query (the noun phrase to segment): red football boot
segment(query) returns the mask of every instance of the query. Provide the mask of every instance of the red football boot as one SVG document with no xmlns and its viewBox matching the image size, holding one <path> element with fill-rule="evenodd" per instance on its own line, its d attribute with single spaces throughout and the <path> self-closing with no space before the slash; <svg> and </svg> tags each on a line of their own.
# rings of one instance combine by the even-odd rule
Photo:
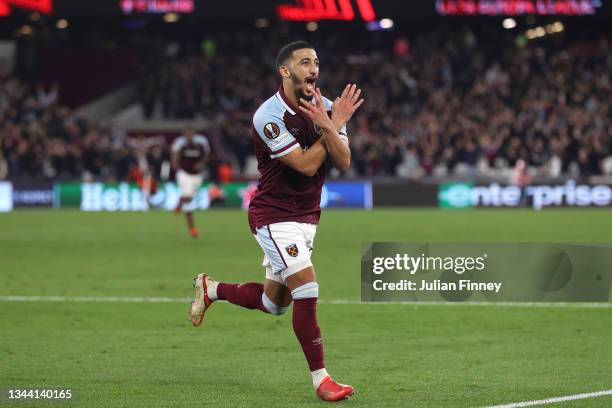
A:
<svg viewBox="0 0 612 408">
<path fill-rule="evenodd" d="M 328 376 L 323 379 L 316 392 L 318 398 L 324 401 L 329 401 L 334 402 L 346 399 L 351 396 L 354 392 L 354 388 L 349 385 L 340 384 L 332 380 L 330 376 Z"/>
<path fill-rule="evenodd" d="M 192 227 L 189 232 L 191 237 L 193 238 L 197 238 L 199 234 L 198 229 L 196 227 Z"/>
</svg>

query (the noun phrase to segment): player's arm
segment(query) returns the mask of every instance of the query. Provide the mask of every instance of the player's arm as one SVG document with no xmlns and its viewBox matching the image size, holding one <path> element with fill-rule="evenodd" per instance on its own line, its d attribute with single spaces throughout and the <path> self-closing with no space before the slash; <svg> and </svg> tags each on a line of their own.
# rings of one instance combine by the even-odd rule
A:
<svg viewBox="0 0 612 408">
<path fill-rule="evenodd" d="M 337 98 L 336 102 L 341 101 L 336 108 L 332 107 L 332 118 L 329 117 L 321 94 L 319 88 L 317 88 L 314 95 L 315 101 L 314 105 L 302 99 L 300 108 L 314 122 L 321 127 L 323 131 L 323 135 L 322 139 L 335 167 L 342 171 L 346 171 L 350 167 L 351 155 L 347 137 L 338 132 L 350 118 L 352 114 L 364 101 L 352 102 L 355 92 L 344 92 L 341 98 Z"/>
<path fill-rule="evenodd" d="M 178 152 L 172 151 L 171 154 L 171 165 L 172 167 L 175 171 L 178 170 L 179 164 L 179 157 Z"/>
<path fill-rule="evenodd" d="M 346 171 L 349 169 L 351 161 L 351 153 L 346 136 L 342 137 L 332 121 L 332 126 L 333 132 L 324 132 L 324 141 L 328 152 L 332 159 L 334 166 L 341 171 Z"/>
<path fill-rule="evenodd" d="M 361 93 L 361 89 L 358 89 L 355 84 L 347 84 L 341 96 L 334 101 L 331 107 L 331 120 L 341 136 L 346 136 L 346 124 L 352 117 L 355 111 L 363 104 L 364 100 L 363 98 L 359 99 Z"/>
<path fill-rule="evenodd" d="M 176 171 L 180 170 L 179 169 L 179 165 L 180 161 L 179 152 L 181 148 L 182 140 L 181 142 L 180 138 L 175 140 L 171 147 L 171 155 L 170 159 L 172 168 Z"/>
<path fill-rule="evenodd" d="M 202 146 L 203 151 L 204 153 L 201 159 L 196 163 L 196 168 L 200 171 L 198 172 L 203 172 L 209 160 L 209 158 L 211 153 L 211 149 L 210 144 L 207 137 L 205 136 L 200 136 L 199 134 L 198 141 Z"/>
<path fill-rule="evenodd" d="M 266 144 L 270 154 L 270 158 L 279 160 L 284 164 L 304 175 L 310 177 L 314 176 L 325 160 L 327 155 L 326 146 L 321 138 L 307 149 L 303 149 L 299 143 L 295 138 L 287 129 L 281 115 L 277 112 L 264 111 L 257 111 L 253 119 L 253 124 L 256 131 L 261 140 Z"/>
<path fill-rule="evenodd" d="M 331 107 L 331 120 L 338 132 L 343 143 L 338 145 L 340 159 L 338 163 L 334 163 L 339 170 L 346 171 L 350 166 L 351 155 L 349 145 L 349 141 L 346 132 L 346 124 L 351 118 L 354 113 L 363 103 L 364 99 L 360 99 L 361 91 L 355 84 L 347 84 L 343 92 L 340 97 L 336 98 Z M 331 149 L 328 142 L 328 150 Z"/>
<path fill-rule="evenodd" d="M 323 163 L 324 163 L 327 156 L 327 150 L 322 138 L 305 150 L 300 147 L 281 157 L 279 159 L 282 163 L 290 167 L 304 175 L 310 177 L 314 176 Z"/>
</svg>

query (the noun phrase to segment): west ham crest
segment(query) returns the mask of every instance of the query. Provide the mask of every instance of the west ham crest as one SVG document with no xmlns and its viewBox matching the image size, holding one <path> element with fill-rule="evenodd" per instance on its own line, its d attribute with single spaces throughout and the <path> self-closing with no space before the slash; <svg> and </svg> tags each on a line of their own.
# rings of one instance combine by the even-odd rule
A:
<svg viewBox="0 0 612 408">
<path fill-rule="evenodd" d="M 299 252 L 298 248 L 296 244 L 291 244 L 285 248 L 288 254 L 293 257 L 297 257 L 299 253 Z"/>
</svg>

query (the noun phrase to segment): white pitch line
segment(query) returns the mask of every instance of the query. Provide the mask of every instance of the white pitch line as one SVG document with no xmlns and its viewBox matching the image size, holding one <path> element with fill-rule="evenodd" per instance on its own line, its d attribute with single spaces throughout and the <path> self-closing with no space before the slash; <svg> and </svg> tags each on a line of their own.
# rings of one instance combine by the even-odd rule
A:
<svg viewBox="0 0 612 408">
<path fill-rule="evenodd" d="M 0 301 L 13 302 L 70 302 L 81 303 L 96 302 L 119 303 L 182 303 L 191 301 L 194 298 L 168 297 L 145 297 L 123 296 L 38 296 L 31 296 L 10 295 L 6 296 L 0 296 Z"/>
<path fill-rule="evenodd" d="M 601 303 L 593 302 L 413 302 L 362 302 L 358 300 L 334 299 L 329 300 L 321 299 L 319 304 L 342 305 L 400 305 L 423 306 L 470 306 L 523 307 L 566 308 L 612 308 L 612 303 L 600 302 Z M 0 301 L 9 302 L 63 302 L 86 303 L 96 302 L 105 303 L 181 303 L 190 302 L 194 298 L 182 297 L 149 297 L 127 296 L 35 296 L 13 295 L 0 295 Z"/>
<path fill-rule="evenodd" d="M 560 402 L 577 400 L 590 398 L 594 398 L 608 395 L 612 395 L 612 389 L 603 391 L 588 393 L 578 394 L 560 397 L 551 398 L 540 400 L 536 400 L 521 402 L 506 404 L 502 405 L 488 406 L 484 408 L 515 408 L 533 406 L 549 404 Z"/>
</svg>

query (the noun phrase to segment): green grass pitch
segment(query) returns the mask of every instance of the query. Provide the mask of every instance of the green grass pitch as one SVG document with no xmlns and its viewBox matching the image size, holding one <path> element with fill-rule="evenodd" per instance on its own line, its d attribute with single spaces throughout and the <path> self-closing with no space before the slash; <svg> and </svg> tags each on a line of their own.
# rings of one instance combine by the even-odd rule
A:
<svg viewBox="0 0 612 408">
<path fill-rule="evenodd" d="M 612 389 L 612 309 L 410 305 L 332 304 L 332 300 L 359 300 L 361 243 L 368 241 L 478 241 L 612 242 L 612 212 L 605 210 L 492 210 L 456 211 L 422 210 L 369 211 L 325 211 L 318 230 L 313 260 L 322 289 L 318 320 L 324 334 L 327 366 L 335 379 L 356 386 L 356 396 L 342 404 L 353 407 L 458 407 L 491 405 Z M 291 311 L 280 318 L 218 302 L 211 308 L 203 327 L 190 327 L 187 303 L 67 302 L 18 302 L 1 300 L 0 389 L 68 387 L 75 390 L 75 400 L 68 404 L 52 403 L 48 406 L 127 407 L 319 407 L 304 358 L 291 328 Z M 195 215 L 202 234 L 196 241 L 188 237 L 183 218 L 163 212 L 109 214 L 40 210 L 0 214 L 0 295 L 192 297 L 192 276 L 204 270 L 220 281 L 262 281 L 261 250 L 249 232 L 245 212 L 217 210 Z M 612 396 L 555 404 L 559 407 L 612 407 Z M 13 404 L 20 407 L 46 405 L 38 402 Z"/>
</svg>

